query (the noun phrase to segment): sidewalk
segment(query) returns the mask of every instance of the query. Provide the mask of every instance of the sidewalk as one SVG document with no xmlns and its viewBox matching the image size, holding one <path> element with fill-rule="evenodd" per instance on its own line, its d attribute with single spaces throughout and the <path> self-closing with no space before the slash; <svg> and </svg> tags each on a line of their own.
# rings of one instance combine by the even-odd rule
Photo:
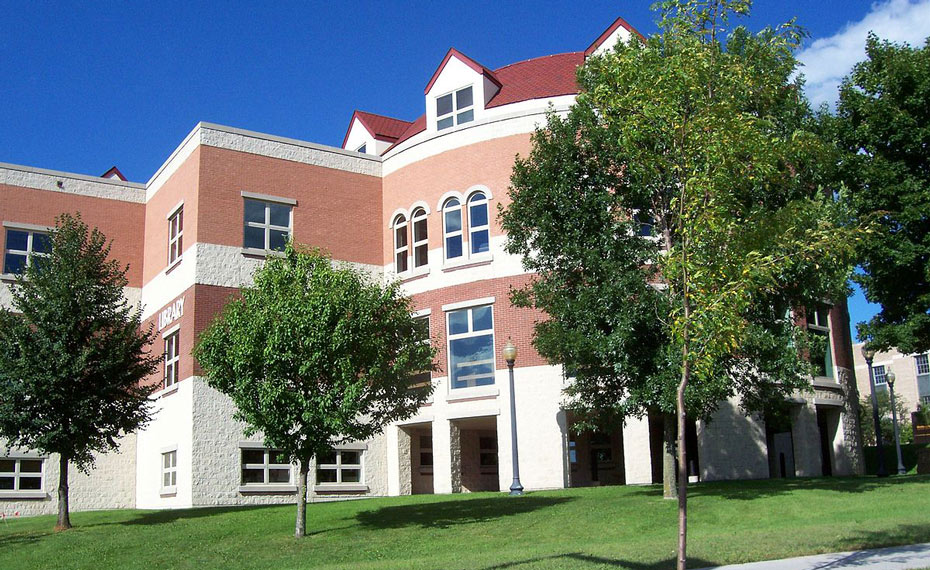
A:
<svg viewBox="0 0 930 570">
<path fill-rule="evenodd" d="M 930 568 L 930 543 L 920 544 L 859 551 L 825 554 L 759 562 L 721 566 L 706 570 L 909 570 Z"/>
</svg>

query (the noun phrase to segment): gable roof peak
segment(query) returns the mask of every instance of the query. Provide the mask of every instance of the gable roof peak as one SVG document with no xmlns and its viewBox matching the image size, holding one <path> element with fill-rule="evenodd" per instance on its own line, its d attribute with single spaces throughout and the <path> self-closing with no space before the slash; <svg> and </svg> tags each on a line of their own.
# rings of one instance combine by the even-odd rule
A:
<svg viewBox="0 0 930 570">
<path fill-rule="evenodd" d="M 433 74 L 424 91 L 424 95 L 428 93 L 451 58 L 454 57 L 472 69 L 477 73 L 486 77 L 499 88 L 503 85 L 498 80 L 493 71 L 477 62 L 453 47 L 450 47 L 442 61 Z"/>
</svg>

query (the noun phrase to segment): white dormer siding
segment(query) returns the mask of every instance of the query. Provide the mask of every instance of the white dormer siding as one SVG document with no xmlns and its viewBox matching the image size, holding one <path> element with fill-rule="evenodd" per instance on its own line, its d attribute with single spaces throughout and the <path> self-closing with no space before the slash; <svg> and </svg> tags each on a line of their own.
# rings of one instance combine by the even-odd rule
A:
<svg viewBox="0 0 930 570">
<path fill-rule="evenodd" d="M 426 91 L 425 100 L 427 130 L 433 132 L 438 131 L 437 101 L 442 97 L 452 94 L 452 113 L 443 117 L 453 117 L 452 127 L 441 130 L 453 130 L 460 122 L 455 118 L 463 111 L 470 109 L 474 115 L 467 122 L 479 121 L 483 115 L 486 105 L 499 89 L 498 85 L 486 75 L 462 59 L 453 51 L 437 72 L 435 79 Z M 471 100 L 472 104 L 470 108 L 458 107 L 456 103 L 456 93 L 471 87 Z"/>
<path fill-rule="evenodd" d="M 613 49 L 616 45 L 618 41 L 625 43 L 629 41 L 632 32 L 628 23 L 621 18 L 617 18 L 607 30 L 585 51 L 585 56 L 588 57 L 596 55 L 601 55 Z"/>
<path fill-rule="evenodd" d="M 385 150 L 391 146 L 392 142 L 378 140 L 365 126 L 356 116 L 353 120 L 345 140 L 343 147 L 346 150 L 361 152 L 370 155 L 381 155 Z"/>
</svg>

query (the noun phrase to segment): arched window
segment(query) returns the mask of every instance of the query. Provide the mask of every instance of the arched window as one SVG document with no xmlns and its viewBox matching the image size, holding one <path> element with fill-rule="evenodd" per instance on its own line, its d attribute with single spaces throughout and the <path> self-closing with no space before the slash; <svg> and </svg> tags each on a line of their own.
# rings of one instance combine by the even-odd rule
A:
<svg viewBox="0 0 930 570">
<path fill-rule="evenodd" d="M 426 212 L 423 208 L 416 208 L 411 215 L 413 251 L 413 264 L 414 268 L 424 267 L 428 265 L 428 236 Z"/>
<path fill-rule="evenodd" d="M 450 198 L 444 203 L 442 208 L 443 216 L 444 243 L 445 257 L 448 260 L 462 257 L 463 253 L 463 248 L 462 217 L 461 204 L 457 198 Z"/>
<path fill-rule="evenodd" d="M 393 226 L 394 238 L 394 247 L 395 269 L 398 274 L 407 271 L 408 267 L 408 248 L 407 221 L 405 215 L 401 214 L 394 218 Z"/>
<path fill-rule="evenodd" d="M 471 255 L 488 252 L 489 250 L 489 229 L 488 200 L 483 192 L 475 192 L 468 198 L 469 233 L 470 251 Z"/>
</svg>

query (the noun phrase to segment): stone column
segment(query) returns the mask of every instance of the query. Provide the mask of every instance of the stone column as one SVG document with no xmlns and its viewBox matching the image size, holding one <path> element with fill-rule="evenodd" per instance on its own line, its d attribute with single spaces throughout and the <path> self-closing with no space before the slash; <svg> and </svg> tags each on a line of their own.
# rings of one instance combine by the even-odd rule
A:
<svg viewBox="0 0 930 570">
<path fill-rule="evenodd" d="M 652 484 L 652 469 L 650 445 L 650 436 L 648 416 L 645 415 L 641 418 L 627 418 L 622 431 L 623 443 L 625 478 L 626 484 Z"/>
</svg>

